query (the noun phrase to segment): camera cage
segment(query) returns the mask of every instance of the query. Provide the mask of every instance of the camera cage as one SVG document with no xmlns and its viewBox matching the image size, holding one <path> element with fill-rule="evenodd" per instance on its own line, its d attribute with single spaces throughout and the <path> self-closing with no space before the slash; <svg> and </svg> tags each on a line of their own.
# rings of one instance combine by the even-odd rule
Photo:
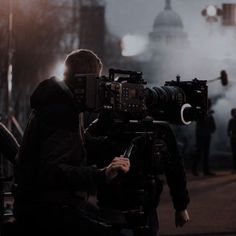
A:
<svg viewBox="0 0 236 236">
<path fill-rule="evenodd" d="M 206 80 L 202 80 L 194 79 L 190 81 L 180 81 L 180 76 L 176 76 L 176 80 L 166 81 L 163 86 L 150 88 L 147 86 L 147 81 L 144 80 L 142 72 L 114 69 L 110 69 L 108 77 L 103 76 L 98 83 L 97 88 L 97 92 L 100 105 L 100 109 L 109 110 L 113 112 L 125 113 L 124 117 L 129 117 L 132 119 L 142 120 L 147 116 L 152 116 L 155 120 L 166 121 L 176 124 L 182 124 L 187 125 L 196 120 L 204 119 L 207 113 L 207 103 L 208 89 Z"/>
</svg>

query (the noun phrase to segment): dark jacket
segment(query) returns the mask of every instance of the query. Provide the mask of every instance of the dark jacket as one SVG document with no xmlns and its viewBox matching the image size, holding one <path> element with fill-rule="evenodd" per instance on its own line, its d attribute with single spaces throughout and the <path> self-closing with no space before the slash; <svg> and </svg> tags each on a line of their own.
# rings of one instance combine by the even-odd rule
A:
<svg viewBox="0 0 236 236">
<path fill-rule="evenodd" d="M 229 138 L 235 141 L 236 141 L 236 120 L 235 118 L 231 118 L 229 121 L 227 129 L 227 133 Z"/>
<path fill-rule="evenodd" d="M 201 139 L 203 137 L 209 137 L 215 132 L 216 128 L 215 120 L 213 115 L 213 111 L 209 111 L 205 119 L 197 122 L 196 127 L 196 137 Z"/>
<path fill-rule="evenodd" d="M 16 171 L 16 181 L 18 186 L 15 197 L 16 207 L 16 211 L 20 209 L 25 205 L 29 206 L 33 205 L 58 206 L 66 205 L 75 203 L 82 196 L 77 196 L 77 191 L 93 191 L 96 186 L 104 183 L 105 179 L 104 172 L 94 167 L 88 167 L 86 163 L 86 159 L 80 136 L 78 131 L 79 127 L 79 115 L 80 110 L 75 104 L 73 100 L 57 83 L 53 77 L 40 83 L 31 97 L 31 106 L 32 110 L 24 135 L 19 154 Z"/>
<path fill-rule="evenodd" d="M 88 160 L 91 164 L 95 164 L 101 166 L 108 164 L 114 157 L 123 154 L 132 141 L 135 145 L 135 147 L 130 158 L 131 168 L 127 174 L 121 177 L 119 182 L 119 177 L 111 183 L 98 192 L 99 205 L 104 205 L 121 208 L 130 208 L 135 202 L 138 197 L 137 189 L 144 189 L 145 195 L 147 195 L 146 201 L 152 205 L 151 207 L 157 207 L 162 189 L 162 183 L 159 178 L 159 175 L 165 173 L 175 209 L 180 211 L 186 209 L 189 202 L 188 192 L 186 186 L 186 178 L 182 160 L 178 152 L 175 136 L 169 126 L 161 123 L 155 126 L 154 134 L 150 140 L 144 135 L 138 135 L 133 132 L 129 132 L 131 128 L 130 125 L 122 127 L 117 126 L 112 122 L 112 118 L 107 114 L 101 114 L 97 121 L 90 125 L 86 133 L 87 140 Z M 156 185 L 153 189 L 150 179 L 150 175 L 152 176 L 155 181 Z"/>
</svg>

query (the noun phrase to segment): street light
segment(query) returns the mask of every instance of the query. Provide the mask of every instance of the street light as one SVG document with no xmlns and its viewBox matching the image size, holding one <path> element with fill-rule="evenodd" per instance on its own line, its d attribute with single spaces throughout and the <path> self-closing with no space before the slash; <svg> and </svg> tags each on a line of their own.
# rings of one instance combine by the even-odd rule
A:
<svg viewBox="0 0 236 236">
<path fill-rule="evenodd" d="M 206 9 L 206 13 L 209 17 L 213 17 L 217 15 L 217 10 L 216 6 L 212 5 L 208 5 Z"/>
<path fill-rule="evenodd" d="M 12 62 L 13 56 L 13 17 L 12 0 L 9 0 L 9 5 L 8 24 L 8 61 L 7 80 L 7 116 L 8 128 L 11 132 L 11 125 L 12 107 L 12 82 L 13 64 Z"/>
<path fill-rule="evenodd" d="M 219 21 L 218 20 L 218 17 L 222 15 L 222 10 L 215 5 L 209 4 L 211 5 L 207 5 L 202 11 L 202 14 L 205 18 L 206 16 L 206 21 L 210 23 L 215 22 Z"/>
<path fill-rule="evenodd" d="M 20 125 L 16 119 L 13 114 L 12 99 L 12 92 L 13 72 L 13 58 L 14 54 L 13 41 L 13 0 L 9 0 L 9 4 L 8 21 L 8 59 L 7 78 L 7 99 L 6 103 L 7 107 L 7 126 L 10 131 L 12 131 L 12 124 L 13 124 L 21 136 L 22 138 L 23 134 L 23 130 Z"/>
</svg>

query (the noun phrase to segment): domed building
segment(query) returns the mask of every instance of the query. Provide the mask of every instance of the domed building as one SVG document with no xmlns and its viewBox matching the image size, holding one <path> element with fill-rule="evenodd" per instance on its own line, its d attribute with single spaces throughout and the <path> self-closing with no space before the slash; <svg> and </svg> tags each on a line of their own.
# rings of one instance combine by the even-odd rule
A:
<svg viewBox="0 0 236 236">
<path fill-rule="evenodd" d="M 171 4 L 171 0 L 166 0 L 165 7 L 163 11 L 158 14 L 154 21 L 153 27 L 153 31 L 149 34 L 150 42 L 153 43 L 159 43 L 163 44 L 163 43 L 168 45 L 171 44 L 186 44 L 188 40 L 187 39 L 187 35 L 184 31 L 183 23 L 181 18 L 180 15 L 173 10 Z"/>
<path fill-rule="evenodd" d="M 178 74 L 182 75 L 183 69 L 185 67 L 183 59 L 187 50 L 189 44 L 187 35 L 184 30 L 183 22 L 179 14 L 175 12 L 172 8 L 170 0 L 165 0 L 165 6 L 163 10 L 158 14 L 154 20 L 152 32 L 149 33 L 149 43 L 145 51 L 138 55 L 125 57 L 117 54 L 114 56 L 114 51 L 120 51 L 109 47 L 112 54 L 108 56 L 109 60 L 106 64 L 114 64 L 114 62 L 121 68 L 126 68 L 130 70 L 139 70 L 143 72 L 144 78 L 149 84 L 158 85 L 163 85 L 165 80 L 170 80 L 175 79 L 176 75 Z M 110 60 L 114 58 L 114 61 Z"/>
<path fill-rule="evenodd" d="M 184 30 L 183 22 L 180 15 L 173 10 L 171 4 L 171 0 L 165 0 L 165 7 L 156 17 L 153 24 L 153 30 L 149 34 L 149 45 L 148 49 L 146 53 L 149 57 L 149 61 L 146 62 L 143 69 L 146 74 L 148 74 L 152 83 L 163 84 L 164 81 L 169 80 L 175 79 L 176 75 L 179 74 L 181 75 L 185 67 L 183 58 L 184 58 L 187 51 L 189 45 L 188 41 L 188 37 Z"/>
</svg>

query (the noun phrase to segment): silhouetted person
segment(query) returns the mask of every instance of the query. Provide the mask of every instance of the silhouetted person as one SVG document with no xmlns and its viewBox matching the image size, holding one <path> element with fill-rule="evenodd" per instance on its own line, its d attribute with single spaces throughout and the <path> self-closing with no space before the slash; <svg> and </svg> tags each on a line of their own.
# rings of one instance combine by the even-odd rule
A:
<svg viewBox="0 0 236 236">
<path fill-rule="evenodd" d="M 232 151 L 233 161 L 233 172 L 236 173 L 236 108 L 235 108 L 231 110 L 231 114 L 232 118 L 229 121 L 227 129 L 227 133 L 229 138 L 230 138 L 230 142 Z"/>
<path fill-rule="evenodd" d="M 213 115 L 214 111 L 212 110 L 211 109 L 211 101 L 209 98 L 208 103 L 208 111 L 207 115 L 205 119 L 196 123 L 196 154 L 194 157 L 193 163 L 192 170 L 193 175 L 198 176 L 199 174 L 198 169 L 200 160 L 201 161 L 203 162 L 203 174 L 206 175 L 216 175 L 210 171 L 209 162 L 209 156 L 211 140 L 212 134 L 215 132 L 216 128 L 215 121 Z"/>
<path fill-rule="evenodd" d="M 129 171 L 129 160 L 121 156 L 112 159 L 105 168 L 98 169 L 97 167 L 87 165 L 83 131 L 83 113 L 86 109 L 85 105 L 78 95 L 84 89 L 81 85 L 80 80 L 82 75 L 91 74 L 95 76 L 100 76 L 102 64 L 99 58 L 92 52 L 88 50 L 78 50 L 69 54 L 66 58 L 65 62 L 66 70 L 64 74 L 64 81 L 58 82 L 55 77 L 42 81 L 31 96 L 31 106 L 32 110 L 24 135 L 22 144 L 20 149 L 16 172 L 16 181 L 18 185 L 15 194 L 15 217 L 21 231 L 22 235 L 49 235 L 47 234 L 56 235 L 119 235 L 100 223 L 99 210 L 96 206 L 89 203 L 88 198 L 90 194 L 97 190 L 101 186 L 112 179 L 120 172 L 125 173 Z"/>
<path fill-rule="evenodd" d="M 149 228 L 147 236 L 158 236 L 159 224 L 156 209 L 158 206 L 163 184 L 159 177 L 160 174 L 164 173 L 169 187 L 175 211 L 175 219 L 176 227 L 182 227 L 189 219 L 187 208 L 189 202 L 189 198 L 186 183 L 186 177 L 182 159 L 178 151 L 175 137 L 173 131 L 167 124 L 161 123 L 153 127 L 152 131 L 156 134 L 148 137 L 148 134 L 138 135 L 139 132 L 128 132 L 127 125 L 123 125 L 123 129 L 114 125 L 114 120 L 119 119 L 119 115 L 108 112 L 101 112 L 98 119 L 89 126 L 86 133 L 87 134 L 88 160 L 92 164 L 96 164 L 98 167 L 103 166 L 110 162 L 111 157 L 119 153 L 124 153 L 132 142 L 134 146 L 130 158 L 131 166 L 130 170 L 125 177 L 119 180 L 113 181 L 99 191 L 97 197 L 99 206 L 107 207 L 117 209 L 121 209 L 125 211 L 133 209 L 139 209 L 141 205 L 144 210 L 146 218 L 146 222 Z M 138 218 L 135 218 L 138 225 Z M 140 189 L 143 190 L 144 196 Z M 132 126 L 130 123 L 128 126 Z"/>
</svg>

